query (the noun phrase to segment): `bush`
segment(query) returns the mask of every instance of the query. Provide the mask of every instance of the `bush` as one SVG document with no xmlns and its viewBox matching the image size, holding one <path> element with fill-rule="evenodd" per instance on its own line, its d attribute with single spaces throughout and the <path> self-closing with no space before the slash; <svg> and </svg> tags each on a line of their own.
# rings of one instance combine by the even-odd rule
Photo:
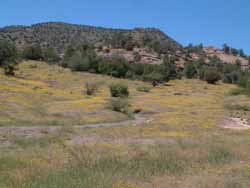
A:
<svg viewBox="0 0 250 188">
<path fill-rule="evenodd" d="M 238 84 L 239 86 L 247 89 L 248 88 L 250 88 L 250 75 L 244 74 L 246 75 L 242 74 L 240 80 L 239 78 Z"/>
<path fill-rule="evenodd" d="M 139 52 L 135 52 L 133 53 L 134 57 L 134 61 L 136 62 L 140 62 L 141 60 L 141 56 Z"/>
<path fill-rule="evenodd" d="M 240 78 L 241 75 L 240 72 L 236 71 L 233 72 L 224 74 L 222 78 L 222 81 L 225 83 L 234 84 L 238 82 Z"/>
<path fill-rule="evenodd" d="M 160 73 L 154 72 L 143 76 L 143 80 L 146 81 L 151 81 L 154 87 L 160 83 L 164 81 L 164 76 Z"/>
<path fill-rule="evenodd" d="M 45 61 L 47 61 L 49 63 L 54 63 L 59 61 L 60 59 L 60 58 L 55 49 L 53 48 L 50 48 L 46 49 L 44 53 L 44 57 L 43 57 Z"/>
<path fill-rule="evenodd" d="M 144 69 L 146 65 L 141 63 L 134 63 L 136 64 L 131 64 L 130 68 L 131 66 L 131 71 L 135 73 L 134 74 L 139 76 L 143 75 L 144 71 Z"/>
<path fill-rule="evenodd" d="M 184 69 L 184 73 L 185 75 L 188 79 L 195 78 L 197 74 L 196 68 L 194 64 L 195 63 L 193 63 L 189 62 L 191 63 L 186 63 Z"/>
<path fill-rule="evenodd" d="M 17 51 L 15 45 L 9 42 L 4 40 L 0 40 L 0 67 L 1 65 L 4 69 L 4 71 L 5 75 L 10 76 L 14 76 L 15 74 L 16 67 L 17 61 L 16 63 L 17 55 Z"/>
<path fill-rule="evenodd" d="M 15 45 L 13 45 L 13 44 L 9 42 L 4 40 L 0 40 L 0 66 L 4 66 L 8 64 L 11 64 L 16 62 L 17 55 L 17 51 Z"/>
<path fill-rule="evenodd" d="M 85 84 L 85 91 L 87 95 L 94 95 L 97 91 L 98 93 L 98 89 L 100 85 L 98 85 L 100 84 L 95 82 L 89 81 L 88 80 Z"/>
<path fill-rule="evenodd" d="M 230 90 L 229 95 L 237 96 L 238 95 L 247 95 L 246 89 L 242 88 L 237 88 Z"/>
<path fill-rule="evenodd" d="M 9 63 L 5 65 L 4 66 L 4 74 L 7 76 L 15 76 L 15 71 L 17 70 L 16 65 L 16 63 Z"/>
<path fill-rule="evenodd" d="M 145 85 L 137 87 L 137 91 L 142 92 L 150 92 L 150 91 L 152 88 L 148 86 Z"/>
<path fill-rule="evenodd" d="M 220 75 L 216 68 L 212 67 L 209 67 L 206 71 L 205 69 L 204 76 L 204 80 L 208 82 L 207 83 L 211 84 L 215 84 L 216 82 L 220 80 Z"/>
<path fill-rule="evenodd" d="M 105 74 L 120 78 L 125 78 L 128 71 L 130 70 L 130 66 L 128 62 L 122 57 L 116 55 L 112 57 L 99 62 L 98 72 L 102 74 Z"/>
<path fill-rule="evenodd" d="M 41 47 L 38 45 L 33 45 L 35 46 L 30 46 L 24 49 L 23 54 L 22 53 L 23 58 L 33 60 L 39 60 L 43 59 L 43 53 Z"/>
<path fill-rule="evenodd" d="M 128 86 L 124 84 L 120 83 L 118 83 L 110 85 L 110 92 L 112 97 L 128 97 L 129 95 Z"/>
<path fill-rule="evenodd" d="M 72 57 L 71 56 L 67 63 L 67 68 L 68 66 L 71 70 L 76 71 L 88 71 L 90 68 L 90 61 L 89 57 L 84 57 L 83 59 L 80 53 L 81 52 L 76 52 Z"/>
<path fill-rule="evenodd" d="M 234 110 L 245 111 L 250 111 L 250 106 L 237 104 L 233 104 L 235 105 L 225 105 L 226 108 L 230 110 Z"/>
<path fill-rule="evenodd" d="M 114 98 L 110 100 L 109 108 L 113 111 L 120 112 L 120 113 L 129 114 L 129 105 L 127 100 L 123 98 Z"/>
</svg>

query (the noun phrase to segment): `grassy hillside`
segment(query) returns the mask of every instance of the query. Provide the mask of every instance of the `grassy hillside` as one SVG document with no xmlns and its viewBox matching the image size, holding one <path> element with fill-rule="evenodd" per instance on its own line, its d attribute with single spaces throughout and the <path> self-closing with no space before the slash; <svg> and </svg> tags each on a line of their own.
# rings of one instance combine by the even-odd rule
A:
<svg viewBox="0 0 250 188">
<path fill-rule="evenodd" d="M 249 98 L 242 96 L 231 96 L 227 93 L 236 86 L 222 84 L 210 85 L 198 80 L 177 80 L 161 86 L 154 88 L 149 92 L 140 92 L 137 88 L 148 84 L 141 82 L 115 79 L 106 76 L 83 73 L 75 73 L 57 66 L 50 66 L 42 62 L 29 61 L 21 64 L 16 78 L 7 77 L 0 74 L 0 169 L 0 188 L 76 188 L 81 187 L 88 188 L 130 188 L 134 187 L 145 188 L 155 187 L 198 188 L 224 188 L 233 187 L 246 188 L 250 186 L 249 130 L 234 130 L 222 128 L 224 120 L 230 117 L 250 118 L 250 113 L 246 105 L 250 105 Z M 132 109 L 142 109 L 141 115 L 147 119 L 143 124 L 138 125 L 131 123 L 120 127 L 84 129 L 71 125 L 118 121 L 129 119 L 126 115 L 108 110 L 106 106 L 110 98 L 107 85 L 114 82 L 126 82 L 129 86 L 130 93 L 129 102 Z M 84 83 L 89 79 L 102 83 L 101 89 L 95 96 L 87 97 L 84 93 Z M 40 125 L 44 129 L 28 129 Z M 53 131 L 48 125 L 59 127 Z"/>
</svg>

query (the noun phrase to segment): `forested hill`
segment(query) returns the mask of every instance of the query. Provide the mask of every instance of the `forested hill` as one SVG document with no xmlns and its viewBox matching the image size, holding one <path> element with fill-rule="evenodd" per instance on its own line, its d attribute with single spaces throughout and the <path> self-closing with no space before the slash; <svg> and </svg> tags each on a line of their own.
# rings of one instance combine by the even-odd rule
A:
<svg viewBox="0 0 250 188">
<path fill-rule="evenodd" d="M 182 49 L 182 46 L 177 42 L 158 29 L 152 28 L 137 28 L 132 30 L 118 29 L 114 29 L 90 26 L 70 24 L 66 23 L 56 22 L 49 22 L 47 23 L 42 23 L 29 26 L 11 26 L 0 28 L 0 39 L 6 39 L 15 43 L 18 48 L 21 49 L 31 45 L 39 45 L 43 48 L 52 47 L 56 49 L 61 53 L 70 45 L 75 45 L 86 42 L 96 45 L 110 45 L 119 48 L 133 48 L 134 46 L 143 47 L 149 47 L 161 53 L 171 52 L 175 52 L 177 50 Z"/>
</svg>

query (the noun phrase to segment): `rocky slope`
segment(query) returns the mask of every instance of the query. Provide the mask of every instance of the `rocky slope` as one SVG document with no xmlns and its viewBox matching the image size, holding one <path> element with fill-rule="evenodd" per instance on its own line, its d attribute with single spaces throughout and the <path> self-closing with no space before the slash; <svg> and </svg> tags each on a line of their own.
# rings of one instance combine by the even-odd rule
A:
<svg viewBox="0 0 250 188">
<path fill-rule="evenodd" d="M 170 51 L 174 51 L 183 47 L 177 42 L 159 30 L 154 28 L 137 28 L 132 30 L 114 29 L 81 25 L 70 24 L 66 23 L 54 22 L 50 22 L 48 23 L 42 23 L 29 26 L 12 26 L 8 27 L 0 28 L 0 39 L 6 39 L 12 41 L 21 49 L 29 45 L 33 45 L 38 44 L 43 48 L 52 47 L 56 48 L 61 54 L 66 48 L 66 47 L 72 44 L 74 45 L 79 44 L 85 42 L 93 44 L 108 45 L 112 45 L 116 46 L 123 42 L 127 42 L 129 40 L 135 44 L 140 47 L 149 46 L 153 46 L 156 48 L 161 48 L 161 50 Z"/>
<path fill-rule="evenodd" d="M 0 28 L 0 38 L 14 42 L 19 49 L 23 49 L 28 46 L 33 45 L 39 45 L 43 48 L 54 47 L 62 56 L 66 48 L 71 45 L 76 45 L 84 43 L 95 45 L 99 55 L 104 56 L 120 55 L 125 57 L 130 62 L 135 62 L 135 53 L 140 54 L 140 59 L 139 63 L 154 64 L 158 64 L 162 62 L 163 55 L 167 54 L 175 57 L 177 66 L 183 67 L 186 62 L 194 61 L 202 57 L 206 59 L 210 56 L 217 56 L 225 63 L 229 63 L 233 64 L 240 60 L 244 68 L 249 68 L 249 64 L 246 58 L 226 54 L 222 50 L 212 47 L 206 47 L 196 50 L 197 46 L 192 49 L 185 48 L 177 42 L 158 29 L 152 28 L 136 28 L 131 30 L 127 29 L 114 29 L 90 26 L 82 25 L 78 25 L 59 22 L 50 22 L 46 23 L 42 23 L 29 26 L 12 26 Z M 109 53 L 104 49 L 108 49 Z"/>
</svg>

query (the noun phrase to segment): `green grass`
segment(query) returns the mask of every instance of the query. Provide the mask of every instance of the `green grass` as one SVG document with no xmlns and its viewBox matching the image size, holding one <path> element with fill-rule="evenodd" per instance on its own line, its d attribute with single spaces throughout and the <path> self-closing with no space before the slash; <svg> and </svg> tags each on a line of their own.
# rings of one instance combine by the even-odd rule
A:
<svg viewBox="0 0 250 188">
<path fill-rule="evenodd" d="M 225 109 L 233 110 L 246 111 L 250 111 L 250 106 L 246 105 L 234 104 L 228 104 L 224 106 L 227 108 Z"/>
<path fill-rule="evenodd" d="M 250 96 L 250 91 L 248 89 L 242 88 L 236 88 L 232 89 L 229 93 L 231 95 L 237 95 L 235 96 L 239 95 L 243 95 Z"/>
<path fill-rule="evenodd" d="M 216 164 L 214 165 L 229 163 L 232 161 L 237 159 L 236 155 L 229 149 L 223 146 L 214 146 L 209 149 L 209 153 L 207 157 L 207 161 L 212 164 Z"/>
<path fill-rule="evenodd" d="M 142 92 L 150 92 L 152 88 L 152 87 L 146 85 L 142 85 L 142 86 L 137 87 L 137 91 Z"/>
</svg>

